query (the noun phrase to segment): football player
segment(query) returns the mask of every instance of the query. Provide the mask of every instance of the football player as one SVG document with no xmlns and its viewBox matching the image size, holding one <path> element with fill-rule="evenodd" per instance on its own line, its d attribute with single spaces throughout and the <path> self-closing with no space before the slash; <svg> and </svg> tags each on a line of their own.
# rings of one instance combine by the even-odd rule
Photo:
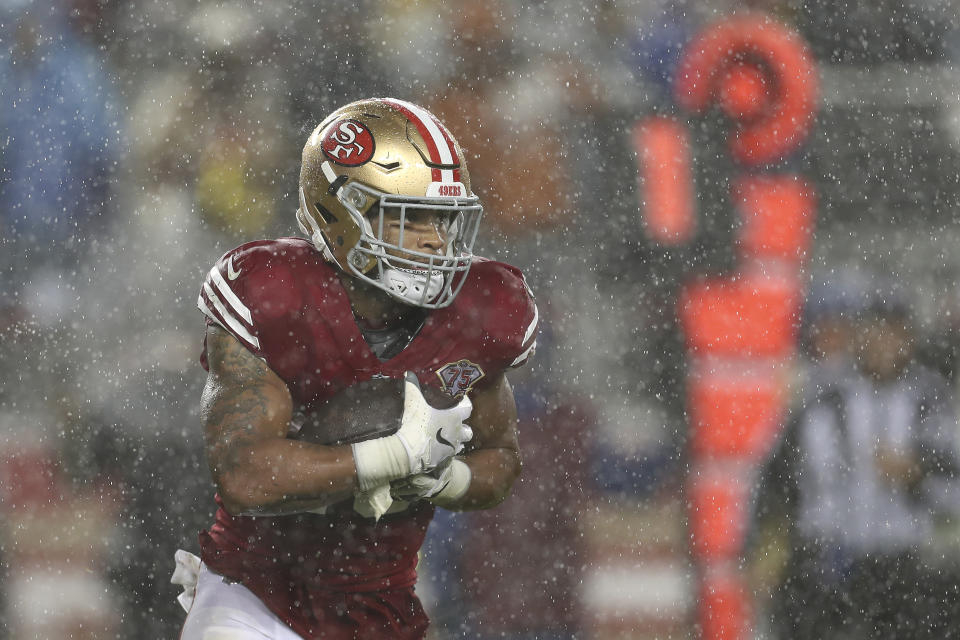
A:
<svg viewBox="0 0 960 640">
<path fill-rule="evenodd" d="M 402 100 L 366 99 L 337 109 L 314 130 L 303 149 L 297 220 L 306 237 L 251 242 L 226 253 L 204 280 L 198 303 L 207 323 L 202 363 L 209 376 L 201 399 L 207 458 L 217 489 L 215 523 L 200 535 L 201 558 L 179 551 L 174 581 L 186 587 L 180 601 L 189 610 L 181 638 L 277 638 L 374 639 L 422 638 L 429 622 L 414 592 L 418 551 L 436 506 L 457 510 L 491 508 L 505 499 L 520 470 L 514 397 L 504 372 L 525 362 L 535 349 L 538 313 L 525 279 L 516 268 L 472 255 L 482 209 L 472 189 L 462 149 L 447 129 L 427 110 Z"/>
</svg>

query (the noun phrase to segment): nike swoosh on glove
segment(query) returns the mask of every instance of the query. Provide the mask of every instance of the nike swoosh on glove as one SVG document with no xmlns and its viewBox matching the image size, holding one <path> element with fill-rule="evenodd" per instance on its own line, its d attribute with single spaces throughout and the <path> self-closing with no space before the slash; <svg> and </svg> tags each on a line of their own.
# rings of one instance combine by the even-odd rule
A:
<svg viewBox="0 0 960 640">
<path fill-rule="evenodd" d="M 462 451 L 465 443 L 471 441 L 473 434 L 472 429 L 464 423 L 472 411 L 472 404 L 469 398 L 464 396 L 457 405 L 449 409 L 438 409 L 429 405 L 424 398 L 416 375 L 408 371 L 405 375 L 404 394 L 404 409 L 400 428 L 396 434 L 406 450 L 408 456 L 410 475 L 420 474 L 435 469 Z"/>
</svg>

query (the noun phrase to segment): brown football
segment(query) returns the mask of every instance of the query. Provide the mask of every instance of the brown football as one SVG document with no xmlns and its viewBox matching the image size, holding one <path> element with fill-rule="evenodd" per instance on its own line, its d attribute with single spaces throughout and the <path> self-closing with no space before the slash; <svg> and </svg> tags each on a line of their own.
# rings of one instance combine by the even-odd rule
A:
<svg viewBox="0 0 960 640">
<path fill-rule="evenodd" d="M 305 441 L 323 444 L 340 444 L 357 442 L 393 433 L 399 428 L 403 410 L 403 379 L 380 379 L 358 383 L 344 390 L 310 412 L 302 413 L 295 417 L 295 422 L 302 425 L 296 437 Z M 422 386 L 421 391 L 428 403 L 435 407 L 449 408 L 458 402 L 436 387 Z"/>
</svg>

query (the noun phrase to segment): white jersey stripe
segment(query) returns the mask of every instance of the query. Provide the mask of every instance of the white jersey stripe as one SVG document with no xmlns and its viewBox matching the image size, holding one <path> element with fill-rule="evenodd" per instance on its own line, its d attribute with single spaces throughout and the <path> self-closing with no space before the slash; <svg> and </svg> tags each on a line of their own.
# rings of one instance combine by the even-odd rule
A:
<svg viewBox="0 0 960 640">
<path fill-rule="evenodd" d="M 521 344 L 526 344 L 526 343 L 534 333 L 538 323 L 538 309 L 534 303 L 534 316 L 530 324 L 526 330 L 523 340 Z"/>
<path fill-rule="evenodd" d="M 534 342 L 508 366 L 513 367 L 517 366 L 525 361 L 535 349 L 537 344 L 535 339 Z"/>
<path fill-rule="evenodd" d="M 229 330 L 215 313 L 209 309 L 204 300 L 202 293 L 198 298 L 197 305 L 201 312 L 215 322 L 219 326 L 225 330 L 229 331 Z"/>
<path fill-rule="evenodd" d="M 242 302 L 230 288 L 215 265 L 211 270 L 209 275 L 213 282 L 233 309 L 246 321 L 248 325 L 253 326 L 251 312 Z"/>
<path fill-rule="evenodd" d="M 212 302 L 216 310 L 227 324 L 229 328 L 236 336 L 241 338 L 258 349 L 260 348 L 259 340 L 248 331 L 245 326 L 241 323 L 229 313 L 208 283 L 204 282 L 203 288 L 210 302 Z"/>
<path fill-rule="evenodd" d="M 450 146 L 432 115 L 417 105 L 405 101 L 394 99 L 386 99 L 385 102 L 397 104 L 407 109 L 419 119 L 429 133 L 439 153 L 441 164 L 449 165 L 454 163 L 453 155 Z M 444 174 L 442 182 L 447 182 L 447 176 Z M 452 170 L 449 177 L 449 181 L 452 181 Z"/>
</svg>

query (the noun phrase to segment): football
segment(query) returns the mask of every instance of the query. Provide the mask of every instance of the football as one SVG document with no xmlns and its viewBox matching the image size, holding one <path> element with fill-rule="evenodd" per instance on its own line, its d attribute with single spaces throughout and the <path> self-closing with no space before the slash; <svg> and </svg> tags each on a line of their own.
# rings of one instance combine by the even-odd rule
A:
<svg viewBox="0 0 960 640">
<path fill-rule="evenodd" d="M 294 425 L 300 425 L 295 437 L 304 441 L 327 445 L 352 443 L 391 434 L 399 429 L 404 403 L 403 379 L 378 378 L 352 385 L 309 412 L 302 412 L 294 418 Z M 448 408 L 455 405 L 457 401 L 436 387 L 422 386 L 421 391 L 429 404 L 439 408 Z"/>
</svg>

